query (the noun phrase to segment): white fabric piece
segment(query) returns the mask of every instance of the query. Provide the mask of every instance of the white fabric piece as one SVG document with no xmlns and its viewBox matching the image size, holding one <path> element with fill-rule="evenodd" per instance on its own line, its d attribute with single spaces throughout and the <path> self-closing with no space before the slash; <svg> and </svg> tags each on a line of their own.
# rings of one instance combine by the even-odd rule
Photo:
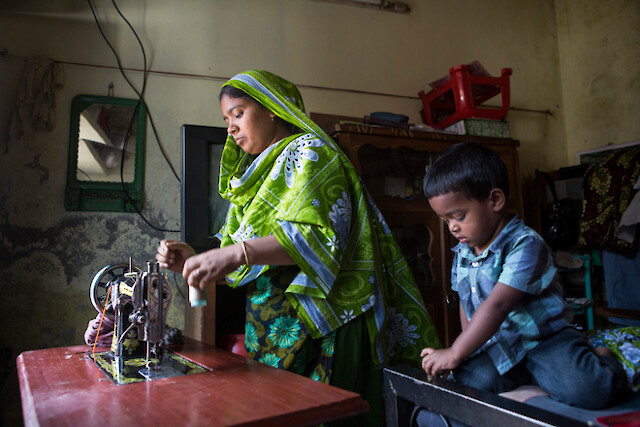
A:
<svg viewBox="0 0 640 427">
<path fill-rule="evenodd" d="M 628 243 L 633 243 L 637 229 L 637 224 L 640 223 L 640 191 L 638 191 L 633 198 L 621 218 L 619 225 L 617 234 L 618 238 L 627 242 Z M 633 188 L 636 190 L 640 190 L 640 178 L 639 176 Z"/>
<path fill-rule="evenodd" d="M 529 399 L 536 396 L 549 396 L 549 394 L 540 387 L 536 385 L 523 385 L 513 390 L 506 392 L 500 393 L 499 395 L 506 398 L 520 402 L 524 403 Z"/>
</svg>

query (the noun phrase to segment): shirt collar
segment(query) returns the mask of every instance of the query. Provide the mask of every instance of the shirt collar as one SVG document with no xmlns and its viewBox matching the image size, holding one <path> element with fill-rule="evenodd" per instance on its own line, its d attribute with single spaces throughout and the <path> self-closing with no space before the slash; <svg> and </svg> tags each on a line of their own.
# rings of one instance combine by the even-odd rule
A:
<svg viewBox="0 0 640 427">
<path fill-rule="evenodd" d="M 457 252 L 460 256 L 470 259 L 479 259 L 487 257 L 490 251 L 491 252 L 496 254 L 501 252 L 505 245 L 509 242 L 509 238 L 512 234 L 514 230 L 521 226 L 522 220 L 515 215 L 513 215 L 505 226 L 489 246 L 488 248 L 484 250 L 482 254 L 476 256 L 472 247 L 465 243 L 459 243 L 451 249 L 453 252 Z"/>
</svg>

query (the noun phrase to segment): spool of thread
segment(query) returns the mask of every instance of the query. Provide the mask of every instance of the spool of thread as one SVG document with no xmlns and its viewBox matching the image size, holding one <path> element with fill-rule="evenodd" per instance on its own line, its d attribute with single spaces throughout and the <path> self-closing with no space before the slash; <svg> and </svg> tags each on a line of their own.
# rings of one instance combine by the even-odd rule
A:
<svg viewBox="0 0 640 427">
<path fill-rule="evenodd" d="M 189 285 L 189 300 L 191 307 L 199 307 L 207 305 L 207 296 L 206 291 L 200 289 Z"/>
</svg>

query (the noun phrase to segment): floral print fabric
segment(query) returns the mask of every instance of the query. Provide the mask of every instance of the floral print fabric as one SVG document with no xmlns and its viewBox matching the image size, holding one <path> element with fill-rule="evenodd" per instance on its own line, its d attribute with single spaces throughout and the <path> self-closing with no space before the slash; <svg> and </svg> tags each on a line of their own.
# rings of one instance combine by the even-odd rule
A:
<svg viewBox="0 0 640 427">
<path fill-rule="evenodd" d="M 640 391 L 640 327 L 620 327 L 622 328 L 599 330 L 589 330 L 584 333 L 593 347 L 600 346 L 605 346 L 609 348 L 617 359 L 621 362 L 627 374 L 629 386 L 635 391 Z"/>
<path fill-rule="evenodd" d="M 329 383 L 334 353 L 335 331 L 317 340 L 311 338 L 305 325 L 300 319 L 285 295 L 286 288 L 297 272 L 298 268 L 274 268 L 248 285 L 247 294 L 247 313 L 245 329 L 245 346 L 250 358 L 274 367 L 288 370 L 324 383 Z"/>
<path fill-rule="evenodd" d="M 585 175 L 584 184 L 584 198 L 579 243 L 595 248 L 608 249 L 630 255 L 635 253 L 637 247 L 622 240 L 617 237 L 620 220 L 636 192 L 633 187 L 640 174 L 640 148 L 635 148 L 614 153 L 590 168 Z"/>
</svg>

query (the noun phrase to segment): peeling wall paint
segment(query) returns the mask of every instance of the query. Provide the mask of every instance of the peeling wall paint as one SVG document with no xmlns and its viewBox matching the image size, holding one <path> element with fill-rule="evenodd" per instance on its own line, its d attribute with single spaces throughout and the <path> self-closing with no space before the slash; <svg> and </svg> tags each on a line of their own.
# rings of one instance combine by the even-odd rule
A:
<svg viewBox="0 0 640 427">
<path fill-rule="evenodd" d="M 36 154 L 31 162 L 25 165 L 27 167 L 32 169 L 38 173 L 40 177 L 40 184 L 42 184 L 47 181 L 48 181 L 49 177 L 49 170 L 45 167 L 38 163 L 41 156 L 41 153 L 38 154 Z"/>
<path fill-rule="evenodd" d="M 67 164 L 67 128 L 60 124 L 53 132 L 33 135 L 10 145 L 8 151 L 0 154 L 0 348 L 4 355 L 9 348 L 12 367 L 8 385 L 1 389 L 6 425 L 21 425 L 20 398 L 14 359 L 22 352 L 35 349 L 83 344 L 83 336 L 88 322 L 99 314 L 90 303 L 90 285 L 94 276 L 106 265 L 127 262 L 130 256 L 137 266 L 144 269 L 147 261 L 153 258 L 159 241 L 163 238 L 178 238 L 177 233 L 166 233 L 153 230 L 137 214 L 96 212 L 69 212 L 64 210 L 64 192 Z M 166 207 L 167 201 L 179 196 L 178 184 L 165 182 L 162 191 L 146 189 L 143 214 L 154 224 L 176 226 L 176 214 Z M 167 325 L 184 329 L 184 319 L 186 284 L 180 275 L 169 273 L 167 278 L 172 290 L 172 301 L 168 314 Z M 150 168 L 147 179 L 161 181 L 156 174 L 163 174 L 163 167 Z M 68 120 L 69 111 L 60 111 L 60 115 Z M 164 206 L 157 210 L 156 204 Z"/>
<path fill-rule="evenodd" d="M 137 266 L 144 269 L 147 261 L 153 259 L 159 241 L 164 238 L 179 238 L 179 233 L 167 233 L 154 230 L 137 214 L 102 212 L 72 212 L 64 210 L 64 197 L 68 156 L 70 108 L 71 100 L 77 92 L 68 88 L 74 84 L 68 84 L 57 96 L 56 127 L 50 132 L 39 132 L 29 128 L 23 139 L 3 142 L 4 149 L 0 154 L 0 275 L 2 279 L 0 303 L 0 347 L 8 346 L 16 356 L 23 351 L 41 348 L 82 344 L 87 323 L 98 314 L 91 304 L 89 292 L 92 278 L 106 265 L 127 262 L 130 256 Z M 146 153 L 148 165 L 146 172 L 143 214 L 153 224 L 166 228 L 179 229 L 179 184 L 165 176 L 165 169 L 151 146 Z M 186 285 L 181 276 L 168 273 L 173 296 L 167 321 L 170 326 L 183 329 Z M 5 78 L 0 92 L 10 86 L 18 86 L 22 78 L 24 63 L 1 62 L 2 74 Z M 7 123 L 12 111 L 13 102 L 1 102 L 0 107 L 0 123 Z M 85 75 L 81 78 L 101 81 L 101 77 Z M 67 72 L 66 77 L 72 81 L 82 80 Z M 0 131 L 0 138 L 5 138 L 6 127 Z M 88 89 L 87 93 L 96 93 L 96 89 Z"/>
<path fill-rule="evenodd" d="M 48 228 L 12 226 L 0 223 L 1 248 L 0 269 L 3 279 L 3 296 L 0 305 L 0 325 L 17 325 L 22 318 L 29 327 L 5 329 L 2 337 L 10 342 L 19 343 L 21 349 L 29 349 L 65 345 L 80 344 L 88 322 L 98 314 L 89 301 L 89 288 L 94 275 L 104 266 L 128 261 L 127 255 L 131 255 L 135 265 L 144 269 L 148 260 L 154 255 L 159 240 L 164 237 L 160 232 L 142 233 L 146 225 L 136 216 L 112 218 L 104 214 L 64 218 L 60 223 Z M 183 328 L 184 296 L 184 284 L 171 277 L 168 283 L 173 283 L 173 300 L 167 324 L 176 327 Z"/>
</svg>

